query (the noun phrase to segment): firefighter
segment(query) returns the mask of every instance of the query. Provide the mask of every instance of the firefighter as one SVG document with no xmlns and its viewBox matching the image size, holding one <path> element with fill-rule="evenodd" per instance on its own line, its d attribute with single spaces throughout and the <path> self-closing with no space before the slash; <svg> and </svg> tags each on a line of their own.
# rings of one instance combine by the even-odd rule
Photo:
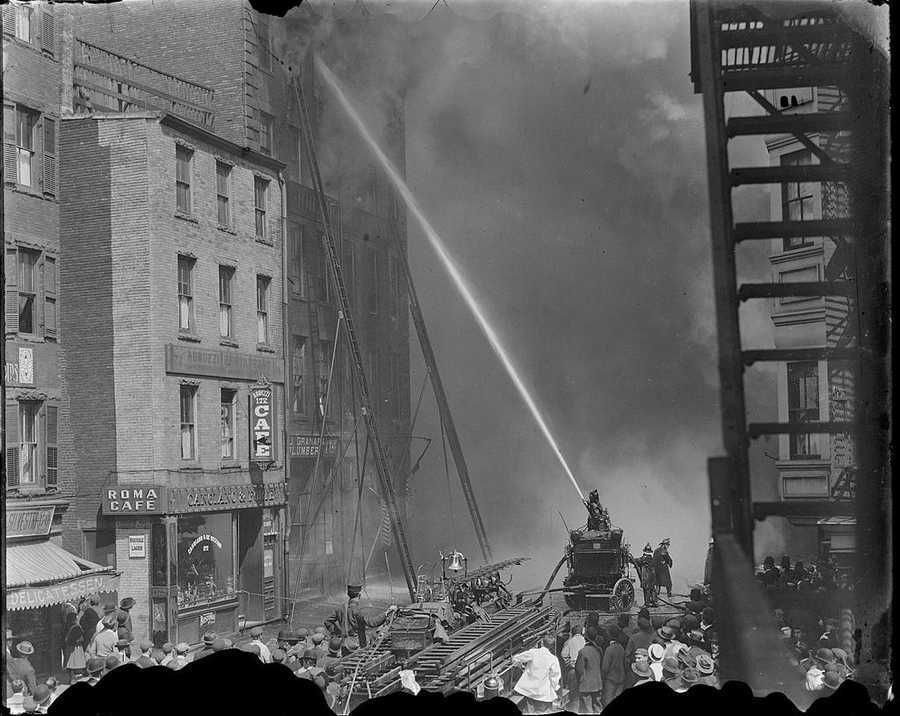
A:
<svg viewBox="0 0 900 716">
<path fill-rule="evenodd" d="M 633 562 L 638 572 L 644 596 L 644 604 L 648 606 L 657 606 L 656 589 L 656 579 L 653 556 L 653 551 L 649 542 L 644 547 L 642 556 Z"/>
<path fill-rule="evenodd" d="M 589 499 L 584 502 L 589 514 L 587 525 L 587 531 L 600 531 L 609 529 L 609 522 L 607 513 L 600 503 L 597 489 L 590 491 Z"/>
<path fill-rule="evenodd" d="M 660 591 L 665 586 L 667 593 L 667 597 L 672 598 L 672 585 L 670 569 L 673 565 L 672 558 L 668 553 L 668 549 L 670 545 L 670 539 L 666 538 L 658 544 L 660 545 L 653 554 L 654 568 L 656 580 L 656 585 Z"/>
</svg>

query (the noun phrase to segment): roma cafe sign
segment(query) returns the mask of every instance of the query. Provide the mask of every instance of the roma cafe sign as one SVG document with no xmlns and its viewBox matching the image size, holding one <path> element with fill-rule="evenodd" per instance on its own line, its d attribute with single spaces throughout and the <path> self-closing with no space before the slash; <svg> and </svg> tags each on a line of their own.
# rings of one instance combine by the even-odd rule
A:
<svg viewBox="0 0 900 716">
<path fill-rule="evenodd" d="M 167 510 L 167 496 L 165 487 L 157 485 L 128 485 L 105 489 L 102 493 L 102 510 L 104 515 L 145 515 L 164 514 Z"/>
</svg>

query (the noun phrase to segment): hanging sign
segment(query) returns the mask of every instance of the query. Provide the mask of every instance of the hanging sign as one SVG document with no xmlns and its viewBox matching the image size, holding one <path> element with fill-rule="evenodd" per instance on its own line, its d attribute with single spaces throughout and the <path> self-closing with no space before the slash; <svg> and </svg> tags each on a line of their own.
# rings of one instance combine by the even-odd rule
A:
<svg viewBox="0 0 900 716">
<path fill-rule="evenodd" d="M 250 450 L 251 461 L 259 463 L 270 463 L 275 461 L 273 440 L 274 436 L 274 424 L 273 393 L 271 388 L 268 384 L 258 383 L 251 387 L 249 395 L 250 437 Z"/>
<path fill-rule="evenodd" d="M 146 558 L 146 535 L 128 535 L 129 555 L 129 559 L 139 559 Z"/>
</svg>

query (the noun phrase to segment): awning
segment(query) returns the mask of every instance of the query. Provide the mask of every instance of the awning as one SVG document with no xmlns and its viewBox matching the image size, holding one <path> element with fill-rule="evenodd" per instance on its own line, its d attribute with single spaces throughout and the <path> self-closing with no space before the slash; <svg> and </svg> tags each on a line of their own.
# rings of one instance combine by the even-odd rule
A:
<svg viewBox="0 0 900 716">
<path fill-rule="evenodd" d="M 98 592 L 117 591 L 118 577 L 111 569 L 81 558 L 48 541 L 27 543 L 8 545 L 5 551 L 6 561 L 6 607 L 8 611 L 37 608 L 58 604 Z"/>
</svg>

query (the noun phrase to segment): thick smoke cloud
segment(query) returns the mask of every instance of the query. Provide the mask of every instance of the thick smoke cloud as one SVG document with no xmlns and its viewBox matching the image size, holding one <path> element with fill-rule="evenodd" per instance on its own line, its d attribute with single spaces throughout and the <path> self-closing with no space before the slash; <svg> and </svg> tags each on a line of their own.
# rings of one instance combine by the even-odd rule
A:
<svg viewBox="0 0 900 716">
<path fill-rule="evenodd" d="M 710 528 L 705 459 L 721 452 L 702 108 L 690 82 L 688 3 L 464 3 L 448 1 L 428 12 L 431 3 L 343 5 L 307 3 L 289 13 L 289 49 L 312 46 L 328 61 L 381 137 L 390 121 L 378 96 L 406 96 L 406 161 L 409 184 L 474 288 L 545 414 L 585 493 L 595 486 L 634 550 L 671 536 L 676 591 L 701 577 Z M 409 254 L 422 305 L 496 558 L 526 554 L 536 558 L 516 573 L 515 588 L 542 584 L 559 558 L 566 535 L 558 511 L 572 528 L 585 520 L 578 497 L 416 225 L 409 224 Z M 427 399 L 415 430 L 438 438 L 414 479 L 409 530 L 415 535 L 416 561 L 429 562 L 453 546 L 480 561 L 455 474 L 451 472 L 449 499 L 434 402 Z M 424 374 L 417 345 L 412 345 L 412 395 L 416 396 Z M 326 115 L 337 127 L 342 120 L 326 99 Z"/>
</svg>

